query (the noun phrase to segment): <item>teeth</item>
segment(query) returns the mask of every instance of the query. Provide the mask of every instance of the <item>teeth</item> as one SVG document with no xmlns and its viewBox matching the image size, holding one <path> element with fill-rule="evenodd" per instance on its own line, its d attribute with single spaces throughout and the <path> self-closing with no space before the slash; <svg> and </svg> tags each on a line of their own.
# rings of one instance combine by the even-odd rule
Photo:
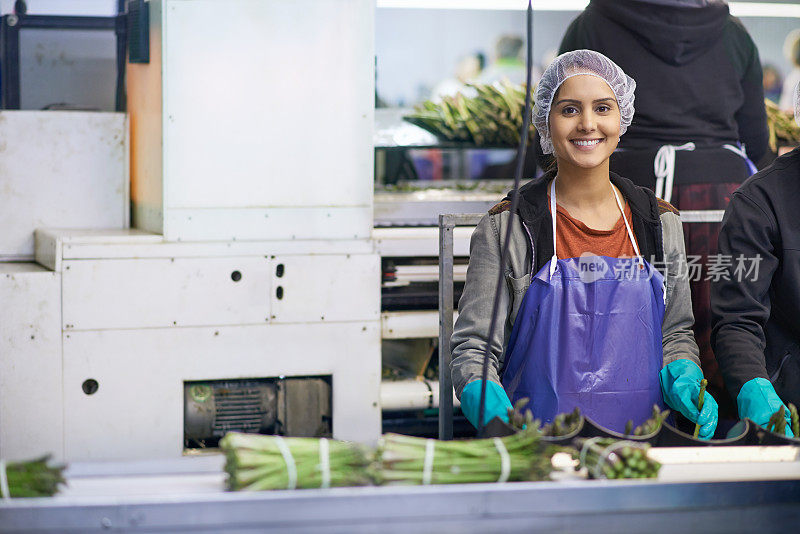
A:
<svg viewBox="0 0 800 534">
<path fill-rule="evenodd" d="M 578 140 L 572 141 L 579 146 L 592 146 L 597 144 L 601 141 L 599 140 L 590 140 L 586 141 Z"/>
</svg>

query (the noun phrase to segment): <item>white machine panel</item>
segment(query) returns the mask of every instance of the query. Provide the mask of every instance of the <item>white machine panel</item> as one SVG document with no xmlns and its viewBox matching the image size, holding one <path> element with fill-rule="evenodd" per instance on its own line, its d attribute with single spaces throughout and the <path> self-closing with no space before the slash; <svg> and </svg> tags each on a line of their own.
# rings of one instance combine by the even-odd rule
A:
<svg viewBox="0 0 800 534">
<path fill-rule="evenodd" d="M 225 0 L 151 0 L 151 55 L 157 55 L 149 65 L 129 65 L 129 105 L 133 146 L 132 184 L 135 226 L 164 235 L 168 241 L 240 240 L 311 238 L 348 239 L 369 237 L 372 228 L 374 96 L 374 2 L 367 0 Z"/>
<path fill-rule="evenodd" d="M 273 260 L 273 273 L 271 297 L 272 321 L 283 323 L 329 321 L 378 321 L 380 312 L 380 257 L 374 255 L 362 255 L 276 256 Z"/>
<path fill-rule="evenodd" d="M 0 116 L 0 227 L 0 260 L 29 259 L 34 258 L 34 230 L 40 227 L 53 226 L 77 228 L 124 228 L 128 226 L 128 180 L 126 120 L 124 113 L 36 111 L 1 111 Z"/>
<path fill-rule="evenodd" d="M 0 303 L 3 313 L 0 322 L 0 457 L 9 460 L 27 459 L 49 453 L 59 460 L 63 458 L 63 416 L 60 305 L 60 289 L 61 275 L 30 263 L 0 263 Z"/>
<path fill-rule="evenodd" d="M 131 260 L 71 260 L 63 262 L 63 330 L 75 330 L 185 326 L 261 324 L 270 319 L 270 259 L 261 257 L 135 259 Z"/>
<path fill-rule="evenodd" d="M 165 223 L 166 228 L 181 228 L 180 240 L 186 242 L 230 240 L 311 240 L 332 239 L 341 240 L 345 237 L 352 239 L 367 239 L 371 237 L 372 223 L 372 212 L 364 207 L 301 207 L 299 208 L 249 208 L 227 209 L 171 209 L 166 212 Z M 354 234 L 343 236 L 343 228 L 351 229 Z"/>
<path fill-rule="evenodd" d="M 183 448 L 183 381 L 332 374 L 333 437 L 337 439 L 371 442 L 377 439 L 381 431 L 380 394 L 380 333 L 378 322 L 278 325 L 208 328 L 185 328 L 76 332 L 64 332 L 64 376 L 65 454 L 69 461 L 108 459 L 150 459 L 181 456 Z M 95 379 L 99 386 L 94 394 L 86 395 L 81 385 L 88 379 Z"/>
</svg>

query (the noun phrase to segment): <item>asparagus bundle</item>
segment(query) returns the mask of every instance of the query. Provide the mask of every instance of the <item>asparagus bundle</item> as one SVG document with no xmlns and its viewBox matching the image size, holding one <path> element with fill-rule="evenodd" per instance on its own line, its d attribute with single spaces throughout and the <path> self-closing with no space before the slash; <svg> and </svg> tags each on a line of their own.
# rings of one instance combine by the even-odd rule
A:
<svg viewBox="0 0 800 534">
<path fill-rule="evenodd" d="M 800 439 L 800 418 L 798 415 L 798 411 L 794 404 L 790 403 L 788 406 L 790 411 L 791 419 L 791 427 L 795 438 Z"/>
<path fill-rule="evenodd" d="M 576 448 L 572 456 L 580 461 L 577 469 L 586 468 L 590 477 L 614 479 L 627 478 L 656 478 L 661 465 L 647 456 L 648 445 L 636 442 L 616 440 L 609 438 L 576 438 L 573 442 Z"/>
<path fill-rule="evenodd" d="M 671 411 L 667 410 L 661 411 L 658 405 L 653 405 L 652 416 L 639 426 L 634 429 L 632 419 L 627 422 L 624 435 L 628 436 L 632 435 L 637 436 L 646 436 L 654 433 L 660 429 L 663 422 L 669 415 Z"/>
<path fill-rule="evenodd" d="M 358 445 L 340 441 L 311 438 L 290 438 L 230 432 L 220 442 L 220 447 L 226 456 L 225 470 L 228 474 L 228 489 L 233 490 L 255 490 L 311 488 L 367 485 L 370 481 L 368 473 L 369 457 Z"/>
<path fill-rule="evenodd" d="M 552 423 L 544 425 L 541 430 L 545 436 L 565 436 L 577 430 L 581 420 L 581 414 L 579 408 L 577 407 L 571 412 L 558 414 L 554 419 Z"/>
<path fill-rule="evenodd" d="M 765 104 L 769 129 L 769 145 L 773 152 L 777 152 L 779 140 L 785 144 L 793 145 L 800 142 L 800 127 L 795 123 L 793 114 L 789 112 L 784 112 L 775 104 L 769 100 L 765 100 Z"/>
<path fill-rule="evenodd" d="M 0 492 L 2 497 L 44 497 L 51 496 L 58 492 L 58 486 L 65 483 L 63 476 L 64 465 L 48 466 L 50 454 L 34 460 L 22 462 L 10 462 L 4 465 L 0 462 L 0 469 L 4 470 L 6 485 L 2 484 L 2 479 L 0 479 Z M 0 473 L 1 478 L 4 473 Z"/>
<path fill-rule="evenodd" d="M 443 441 L 392 434 L 385 434 L 380 441 L 378 452 L 378 466 L 376 480 L 379 484 L 396 485 L 445 484 L 539 480 L 547 479 L 552 471 L 550 448 L 541 446 L 538 431 L 530 427 L 513 435 L 502 438 L 451 441 Z"/>
<path fill-rule="evenodd" d="M 476 145 L 515 146 L 520 143 L 525 99 L 525 86 L 502 81 L 490 85 L 478 84 L 470 84 L 464 93 L 444 97 L 440 103 L 426 101 L 415 107 L 415 112 L 403 118 L 409 122 L 417 125 L 446 140 L 468 142 Z M 534 126 L 530 124 L 529 140 L 533 139 Z"/>
</svg>

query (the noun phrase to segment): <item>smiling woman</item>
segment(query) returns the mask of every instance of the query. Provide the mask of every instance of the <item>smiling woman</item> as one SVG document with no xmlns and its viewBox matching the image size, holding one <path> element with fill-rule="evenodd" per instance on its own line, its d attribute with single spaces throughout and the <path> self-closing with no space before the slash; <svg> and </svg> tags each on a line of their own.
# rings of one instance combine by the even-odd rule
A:
<svg viewBox="0 0 800 534">
<path fill-rule="evenodd" d="M 513 401 L 528 397 L 534 416 L 546 423 L 577 407 L 597 423 L 621 432 L 629 419 L 638 424 L 648 417 L 654 404 L 667 404 L 701 425 L 701 437 L 712 437 L 717 423 L 716 403 L 707 396 L 701 413 L 696 406 L 702 375 L 691 327 L 693 320 L 687 279 L 676 274 L 687 272 L 681 224 L 676 210 L 649 191 L 609 171 L 609 157 L 632 120 L 635 83 L 616 64 L 598 52 L 581 50 L 560 55 L 546 70 L 537 88 L 534 118 L 544 152 L 554 154 L 558 167 L 520 188 L 518 212 L 510 213 L 510 202 L 501 202 L 485 216 L 473 234 L 466 282 L 451 343 L 453 382 L 467 418 L 477 427 L 484 347 L 489 344 L 491 360 L 487 386 L 486 421 L 496 416 L 507 420 L 506 411 Z M 504 272 L 508 283 L 500 296 L 500 308 L 509 310 L 493 339 L 487 339 L 498 272 Z M 501 238 L 511 224 L 509 265 L 500 265 Z M 656 270 L 655 265 L 669 265 L 669 269 Z"/>
</svg>

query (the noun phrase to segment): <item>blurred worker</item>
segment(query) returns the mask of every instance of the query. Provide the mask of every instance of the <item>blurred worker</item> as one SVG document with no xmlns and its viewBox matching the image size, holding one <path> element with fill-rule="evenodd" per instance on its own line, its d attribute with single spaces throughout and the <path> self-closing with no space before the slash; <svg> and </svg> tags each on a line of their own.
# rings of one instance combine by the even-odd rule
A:
<svg viewBox="0 0 800 534">
<path fill-rule="evenodd" d="M 487 84 L 497 81 L 506 80 L 514 84 L 524 84 L 526 80 L 526 66 L 521 54 L 524 42 L 521 37 L 513 35 L 503 35 L 498 40 L 495 46 L 495 56 L 493 61 L 478 77 L 477 82 Z M 535 69 L 532 73 L 532 84 L 535 84 L 539 78 L 539 73 Z"/>
<path fill-rule="evenodd" d="M 783 82 L 780 72 L 774 65 L 764 63 L 763 68 L 762 85 L 764 89 L 765 98 L 778 105 L 780 100 Z"/>
<path fill-rule="evenodd" d="M 788 33 L 785 39 L 783 47 L 783 51 L 785 58 L 792 64 L 792 69 L 785 77 L 779 103 L 779 107 L 785 111 L 792 111 L 794 106 L 793 97 L 793 92 L 798 83 L 800 83 L 800 29 L 795 29 Z"/>
<path fill-rule="evenodd" d="M 739 415 L 750 419 L 763 426 L 774 412 L 778 411 L 783 401 L 800 406 L 800 258 L 800 219 L 796 213 L 800 204 L 800 148 L 795 148 L 749 179 L 734 193 L 728 206 L 719 236 L 719 251 L 726 265 L 718 280 L 712 283 L 711 304 L 713 321 L 712 344 L 730 392 L 736 395 Z M 795 119 L 800 125 L 800 100 L 797 87 L 794 92 Z M 785 417 L 790 421 L 788 408 Z"/>
<path fill-rule="evenodd" d="M 433 89 L 431 93 L 431 100 L 435 102 L 441 102 L 443 96 L 453 96 L 459 93 L 471 94 L 471 91 L 464 91 L 468 89 L 465 85 L 475 81 L 484 68 L 485 58 L 482 53 L 475 53 L 460 58 L 455 68 L 454 76 L 440 81 Z"/>
<path fill-rule="evenodd" d="M 727 2 L 705 0 L 591 0 L 585 11 L 571 23 L 562 41 L 561 52 L 588 47 L 607 55 L 637 80 L 637 114 L 619 149 L 611 158 L 611 169 L 655 191 L 656 196 L 674 204 L 679 210 L 720 210 L 725 208 L 733 191 L 756 170 L 752 162 L 761 160 L 769 146 L 761 67 L 757 48 L 740 21 L 730 15 Z M 691 268 L 690 272 L 696 335 L 703 369 L 709 381 L 709 390 L 719 399 L 721 412 L 730 419 L 735 418 L 735 407 L 727 393 L 710 345 L 709 276 L 707 266 L 715 254 L 719 223 L 686 223 L 684 231 Z"/>
<path fill-rule="evenodd" d="M 649 191 L 609 171 L 609 158 L 634 117 L 634 81 L 606 56 L 588 49 L 559 55 L 546 70 L 536 90 L 533 119 L 543 152 L 555 154 L 556 167 L 520 188 L 518 213 L 512 213 L 508 198 L 494 207 L 478 224 L 471 239 L 469 267 L 451 342 L 453 383 L 466 418 L 479 427 L 481 388 L 486 387 L 484 423 L 497 416 L 507 421 L 511 401 L 528 397 L 534 417 L 546 422 L 576 407 L 599 424 L 622 433 L 628 420 L 639 425 L 651 416 L 653 404 L 667 404 L 701 426 L 700 437 L 709 438 L 717 425 L 717 403 L 708 394 L 701 411 L 697 407 L 702 374 L 691 329 L 692 317 L 688 281 L 670 270 L 663 276 L 649 261 L 674 263 L 678 268 L 686 266 L 682 228 L 676 210 Z M 502 244 L 508 225 L 512 225 L 507 266 L 502 264 Z M 487 345 L 489 354 L 488 382 L 482 381 L 482 366 Z M 499 299 L 500 316 L 492 317 L 494 300 Z M 496 292 L 501 272 L 506 283 Z"/>
</svg>

